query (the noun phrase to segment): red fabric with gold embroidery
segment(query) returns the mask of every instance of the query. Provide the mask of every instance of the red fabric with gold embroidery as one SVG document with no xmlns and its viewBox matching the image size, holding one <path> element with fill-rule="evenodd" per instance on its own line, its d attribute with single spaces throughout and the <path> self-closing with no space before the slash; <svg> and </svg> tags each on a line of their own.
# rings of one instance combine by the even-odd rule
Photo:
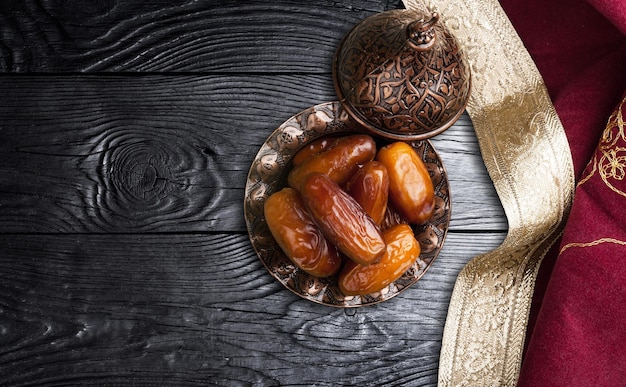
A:
<svg viewBox="0 0 626 387">
<path fill-rule="evenodd" d="M 622 0 L 501 0 L 502 5 L 541 73 L 566 132 L 572 153 L 578 186 L 564 236 L 545 258 L 540 271 L 528 332 L 528 346 L 518 386 L 611 386 L 626 385 L 626 330 L 623 326 L 626 319 L 626 206 L 626 180 L 622 179 L 626 170 L 626 139 L 619 113 L 611 114 L 617 104 L 620 112 L 626 108 L 620 101 L 626 89 L 626 6 Z"/>
<path fill-rule="evenodd" d="M 574 203 L 560 247 L 560 252 L 548 284 L 536 325 L 532 334 L 520 379 L 519 386 L 626 386 L 626 330 L 623 325 L 626 319 L 626 138 L 623 118 L 626 113 L 625 99 L 611 117 L 591 162 L 584 171 L 576 190 Z"/>
</svg>

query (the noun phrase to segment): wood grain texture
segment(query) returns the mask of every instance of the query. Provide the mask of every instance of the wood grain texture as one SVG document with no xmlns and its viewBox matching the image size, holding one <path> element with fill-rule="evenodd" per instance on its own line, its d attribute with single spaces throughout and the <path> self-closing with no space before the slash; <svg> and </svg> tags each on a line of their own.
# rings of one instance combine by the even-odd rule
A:
<svg viewBox="0 0 626 387">
<path fill-rule="evenodd" d="M 399 0 L 246 1 L 162 0 L 33 1 L 0 1 L 0 85 L 0 385 L 212 385 L 235 386 L 310 385 L 327 386 L 383 384 L 417 386 L 436 386 L 439 351 L 448 302 L 455 277 L 471 256 L 494 249 L 504 238 L 508 224 L 481 157 L 468 115 L 432 141 L 448 169 L 452 201 L 452 223 L 440 257 L 420 281 L 390 301 L 359 309 L 344 310 L 313 304 L 288 291 L 267 272 L 249 242 L 243 216 L 244 183 L 253 158 L 269 134 L 291 116 L 311 106 L 336 99 L 331 76 L 331 61 L 340 38 L 356 23 L 374 13 L 402 6 Z"/>
<path fill-rule="evenodd" d="M 118 235 L 0 235 L 0 370 L 0 385 L 12 385 L 46 383 L 105 384 L 132 382 L 145 385 L 167 383 L 236 385 L 240 384 L 281 385 L 367 385 L 378 383 L 418 385 L 435 384 L 437 358 L 449 294 L 456 274 L 471 256 L 496 247 L 497 240 L 462 233 L 450 235 L 444 250 L 436 263 L 420 282 L 390 301 L 356 310 L 346 310 L 313 304 L 294 295 L 271 277 L 253 251 L 246 235 L 228 234 Z"/>
<path fill-rule="evenodd" d="M 180 0 L 140 1 L 124 0 L 78 1 L 20 1 L 8 0 L 0 4 L 0 70 L 16 72 L 35 71 L 41 72 L 111 71 L 230 72 L 235 71 L 261 73 L 270 72 L 330 73 L 330 61 L 341 38 L 351 27 L 362 19 L 377 12 L 401 7 L 401 1 L 352 0 L 339 2 L 327 0 L 304 3 L 292 0 L 266 1 L 247 1 L 244 7 L 240 1 L 202 1 Z"/>
<path fill-rule="evenodd" d="M 314 75 L 297 77 L 307 87 L 297 87 L 293 76 L 180 76 L 174 77 L 154 75 L 139 77 L 5 77 L 0 84 L 0 201 L 3 215 L 0 219 L 0 232 L 141 232 L 246 231 L 243 216 L 243 191 L 248 171 L 255 154 L 270 133 L 290 116 L 307 107 L 333 98 L 332 84 L 328 77 Z M 480 157 L 471 123 L 465 115 L 455 126 L 433 141 L 447 167 L 451 186 L 453 218 L 450 229 L 467 230 L 478 228 L 499 231 L 506 230 L 506 220 Z"/>
</svg>

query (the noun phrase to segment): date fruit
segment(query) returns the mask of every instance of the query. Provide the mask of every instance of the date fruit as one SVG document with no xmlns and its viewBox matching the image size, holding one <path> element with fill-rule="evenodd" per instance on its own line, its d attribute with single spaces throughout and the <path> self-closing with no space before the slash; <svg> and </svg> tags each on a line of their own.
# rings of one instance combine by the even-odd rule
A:
<svg viewBox="0 0 626 387">
<path fill-rule="evenodd" d="M 386 245 L 379 227 L 354 199 L 325 174 L 315 172 L 307 175 L 302 185 L 301 195 L 305 206 L 314 221 L 320 228 L 328 240 L 350 259 L 363 265 L 368 265 L 379 260 L 386 250 Z"/>
<path fill-rule="evenodd" d="M 406 224 L 399 224 L 383 232 L 383 234 L 387 247 L 385 254 L 379 262 L 366 266 L 360 265 L 351 261 L 347 261 L 339 275 L 339 286 L 341 290 L 345 295 L 350 296 L 365 295 L 377 292 L 384 288 L 402 276 L 413 264 L 419 256 L 421 251 L 419 243 L 415 238 L 412 230 L 410 226 Z"/>
<path fill-rule="evenodd" d="M 379 162 L 375 161 L 371 161 L 364 164 L 353 176 L 348 183 L 347 187 L 347 191 L 361 206 L 370 217 L 380 226 L 382 224 L 387 209 L 389 182 L 387 170 L 385 166 Z"/>
<path fill-rule="evenodd" d="M 294 167 L 300 164 L 307 159 L 335 145 L 340 138 L 341 137 L 323 137 L 311 142 L 307 145 L 294 154 L 292 158 L 292 162 Z"/>
<path fill-rule="evenodd" d="M 365 163 L 374 159 L 376 152 L 376 144 L 371 136 L 363 134 L 357 134 L 339 138 L 336 142 L 319 153 L 311 155 L 293 168 L 288 176 L 288 185 L 296 190 L 301 191 L 302 184 L 307 176 L 313 172 L 319 172 L 327 175 L 336 183 L 343 187 L 347 182 L 358 169 L 360 165 Z"/>
<path fill-rule="evenodd" d="M 268 197 L 264 205 L 264 213 L 266 221 L 272 235 L 287 257 L 297 266 L 311 275 L 319 277 L 325 277 L 336 274 L 341 266 L 342 260 L 337 250 L 324 236 L 319 228 L 313 221 L 304 206 L 300 197 L 296 191 L 290 188 L 284 188 Z"/>
<path fill-rule="evenodd" d="M 387 168 L 389 176 L 389 199 L 396 209 L 409 223 L 422 224 L 430 219 L 433 213 L 435 205 L 434 189 L 433 184 L 427 169 L 423 162 L 412 147 L 404 142 L 395 142 L 381 148 L 378 152 L 376 160 L 382 163 Z"/>
</svg>

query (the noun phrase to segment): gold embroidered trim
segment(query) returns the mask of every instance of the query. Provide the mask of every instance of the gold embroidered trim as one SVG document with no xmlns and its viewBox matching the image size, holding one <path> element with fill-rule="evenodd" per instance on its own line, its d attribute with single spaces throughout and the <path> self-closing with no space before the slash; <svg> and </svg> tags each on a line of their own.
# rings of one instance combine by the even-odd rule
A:
<svg viewBox="0 0 626 387">
<path fill-rule="evenodd" d="M 497 0 L 405 0 L 406 8 L 426 7 L 430 10 L 439 12 L 440 18 L 457 38 L 467 55 L 472 71 L 472 91 L 467 110 L 472 120 L 485 164 L 505 211 L 509 224 L 508 234 L 502 245 L 494 251 L 472 258 L 458 276 L 450 302 L 442 343 L 439 370 L 439 385 L 444 386 L 484 386 L 515 385 L 519 374 L 531 300 L 539 264 L 546 252 L 560 234 L 570 209 L 574 191 L 573 166 L 568 142 L 538 70 Z"/>
<path fill-rule="evenodd" d="M 619 240 L 614 238 L 606 237 L 607 238 L 602 238 L 589 242 L 575 242 L 569 243 L 563 246 L 558 254 L 561 254 L 570 248 L 576 247 L 583 248 L 596 246 L 605 243 L 611 243 L 626 246 L 626 241 Z"/>
</svg>

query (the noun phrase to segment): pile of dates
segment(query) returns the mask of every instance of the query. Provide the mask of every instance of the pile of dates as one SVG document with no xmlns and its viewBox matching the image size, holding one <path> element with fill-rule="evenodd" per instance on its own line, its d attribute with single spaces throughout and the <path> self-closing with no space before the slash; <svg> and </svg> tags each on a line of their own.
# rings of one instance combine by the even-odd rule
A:
<svg viewBox="0 0 626 387">
<path fill-rule="evenodd" d="M 264 204 L 265 219 L 274 238 L 287 257 L 297 266 L 313 276 L 325 277 L 337 274 L 340 290 L 347 296 L 365 295 L 377 292 L 396 280 L 416 261 L 421 251 L 410 224 L 421 224 L 429 220 L 435 208 L 433 183 L 424 164 L 413 148 L 405 142 L 394 142 L 378 149 L 373 137 L 365 134 L 356 134 L 340 137 L 331 137 L 318 139 L 296 153 L 287 180 L 288 186 L 272 194 Z"/>
</svg>

